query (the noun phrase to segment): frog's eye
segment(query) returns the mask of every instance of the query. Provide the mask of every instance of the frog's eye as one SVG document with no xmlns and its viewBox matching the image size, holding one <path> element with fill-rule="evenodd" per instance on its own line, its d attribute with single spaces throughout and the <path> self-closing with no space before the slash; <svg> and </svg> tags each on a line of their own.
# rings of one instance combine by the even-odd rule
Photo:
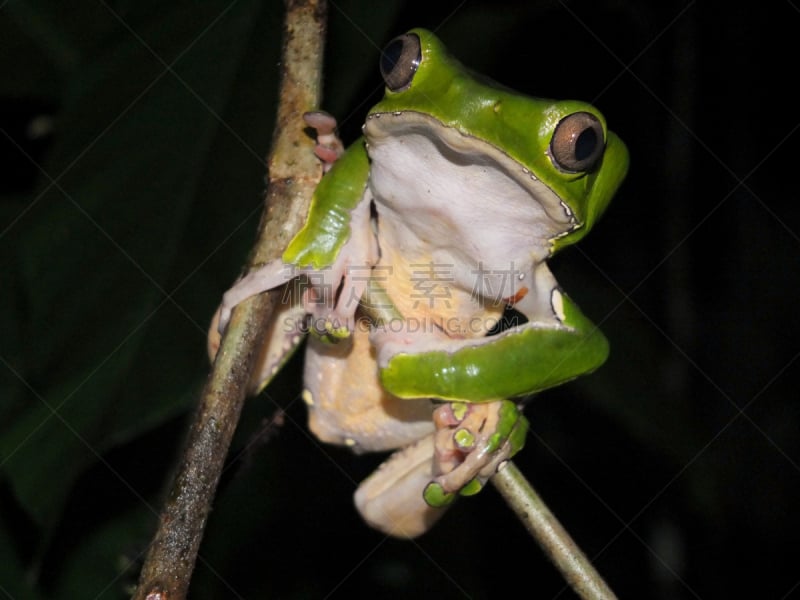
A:
<svg viewBox="0 0 800 600">
<path fill-rule="evenodd" d="M 402 91 L 410 85 L 420 63 L 421 59 L 421 45 L 419 37 L 415 34 L 409 33 L 393 39 L 383 50 L 380 61 L 380 70 L 387 87 L 393 92 Z"/>
<path fill-rule="evenodd" d="M 564 117 L 556 126 L 550 145 L 550 156 L 555 166 L 562 171 L 572 173 L 583 172 L 591 170 L 602 156 L 604 148 L 604 135 L 602 125 L 596 116 L 587 112 L 577 112 Z"/>
</svg>

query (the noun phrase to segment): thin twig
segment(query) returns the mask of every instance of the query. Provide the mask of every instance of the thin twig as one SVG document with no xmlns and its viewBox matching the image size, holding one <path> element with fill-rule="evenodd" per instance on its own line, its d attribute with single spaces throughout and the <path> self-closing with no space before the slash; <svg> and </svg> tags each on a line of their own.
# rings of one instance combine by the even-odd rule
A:
<svg viewBox="0 0 800 600">
<path fill-rule="evenodd" d="M 248 299 L 237 306 L 223 338 L 192 424 L 183 456 L 159 521 L 159 526 L 146 556 L 134 600 L 178 600 L 186 597 L 204 529 L 234 431 L 237 425 L 256 357 L 260 336 L 272 313 L 274 294 L 261 294 Z M 266 196 L 267 208 L 262 219 L 258 241 L 248 263 L 251 269 L 279 256 L 304 221 L 311 195 L 321 175 L 320 165 L 313 153 L 314 143 L 305 133 L 301 114 L 319 107 L 326 6 L 325 0 L 286 0 L 286 7 L 281 88 L 277 119 L 272 148 L 268 161 L 269 182 Z"/>
<path fill-rule="evenodd" d="M 531 535 L 562 574 L 567 582 L 579 596 L 585 600 L 611 600 L 616 598 L 601 576 L 515 465 L 509 460 L 489 479 L 521 521 Z M 395 320 L 401 320 L 402 316 L 393 305 L 385 291 L 376 281 L 371 281 L 362 298 L 362 309 L 374 323 L 388 323 Z"/>
<path fill-rule="evenodd" d="M 617 598 L 592 564 L 518 469 L 511 461 L 507 461 L 503 467 L 490 479 L 493 484 L 576 593 L 585 600 L 611 600 Z"/>
</svg>

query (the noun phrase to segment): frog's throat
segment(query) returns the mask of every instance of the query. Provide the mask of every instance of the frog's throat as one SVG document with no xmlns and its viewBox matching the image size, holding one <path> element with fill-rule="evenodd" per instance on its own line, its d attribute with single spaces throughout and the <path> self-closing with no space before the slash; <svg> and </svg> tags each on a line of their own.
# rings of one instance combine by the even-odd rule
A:
<svg viewBox="0 0 800 600">
<path fill-rule="evenodd" d="M 580 226 L 576 216 L 554 191 L 522 165 L 492 144 L 447 126 L 426 114 L 407 111 L 400 113 L 376 113 L 369 116 L 364 128 L 371 162 L 370 188 L 381 203 L 379 217 L 392 224 L 382 232 L 389 244 L 408 253 L 409 239 L 415 244 L 422 240 L 431 252 L 430 261 L 465 266 L 466 272 L 462 278 L 454 269 L 453 280 L 460 282 L 479 297 L 513 306 L 529 320 L 547 326 L 557 324 L 559 319 L 550 302 L 557 284 L 545 263 L 552 253 L 554 240 Z M 498 276 L 492 285 L 479 289 L 474 286 L 476 267 L 490 273 L 518 273 L 520 277 Z M 413 229 L 412 238 L 403 234 Z"/>
<path fill-rule="evenodd" d="M 549 243 L 580 228 L 582 224 L 568 205 L 546 184 L 542 181 L 527 167 L 490 142 L 465 133 L 453 127 L 448 126 L 434 117 L 424 113 L 409 110 L 403 111 L 370 113 L 363 127 L 369 146 L 398 136 L 420 134 L 431 138 L 430 132 L 435 132 L 436 139 L 441 142 L 443 151 L 448 151 L 453 160 L 460 160 L 466 163 L 473 161 L 493 165 L 505 172 L 508 177 L 525 189 L 530 197 L 539 203 L 551 221 L 552 230 L 548 238 Z"/>
</svg>

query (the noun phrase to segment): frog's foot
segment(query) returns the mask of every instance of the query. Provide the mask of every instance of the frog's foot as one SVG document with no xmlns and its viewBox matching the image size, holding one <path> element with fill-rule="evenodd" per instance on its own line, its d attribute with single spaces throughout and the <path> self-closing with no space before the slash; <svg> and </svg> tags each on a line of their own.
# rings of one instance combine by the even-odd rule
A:
<svg viewBox="0 0 800 600">
<path fill-rule="evenodd" d="M 481 489 L 502 463 L 518 452 L 524 444 L 528 423 L 514 402 L 506 400 L 478 404 L 457 402 L 445 403 L 434 411 L 434 420 L 437 430 L 435 442 L 434 473 L 440 473 L 424 488 L 425 501 L 432 506 L 442 506 L 450 503 L 458 495 L 473 495 Z"/>
<path fill-rule="evenodd" d="M 370 268 L 369 264 L 362 266 L 355 264 L 350 257 L 350 248 L 346 246 L 342 251 L 334 266 L 310 275 L 303 294 L 303 303 L 309 316 L 309 330 L 317 334 L 322 341 L 334 342 L 349 337 L 356 327 L 356 313 L 360 299 L 367 285 Z"/>
<path fill-rule="evenodd" d="M 323 111 L 306 112 L 303 116 L 306 123 L 316 131 L 317 144 L 314 151 L 315 155 L 323 162 L 323 171 L 327 172 L 333 164 L 344 152 L 344 146 L 341 140 L 336 133 L 336 119 L 331 115 Z"/>
</svg>

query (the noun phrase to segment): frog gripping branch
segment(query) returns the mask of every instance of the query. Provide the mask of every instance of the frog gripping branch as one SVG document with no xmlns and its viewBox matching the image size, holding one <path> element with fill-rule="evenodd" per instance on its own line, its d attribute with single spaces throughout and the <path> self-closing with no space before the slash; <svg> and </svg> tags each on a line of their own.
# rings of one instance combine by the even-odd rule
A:
<svg viewBox="0 0 800 600">
<path fill-rule="evenodd" d="M 501 464 L 522 447 L 528 425 L 514 399 L 563 383 L 599 368 L 609 353 L 606 339 L 559 287 L 546 262 L 554 252 L 582 238 L 599 218 L 626 174 L 628 152 L 595 108 L 583 102 L 534 99 L 493 85 L 470 74 L 429 31 L 415 29 L 389 42 L 381 57 L 381 70 L 386 86 L 385 96 L 367 115 L 363 136 L 340 155 L 331 134 L 335 122 L 316 112 L 311 123 L 320 134 L 318 154 L 330 167 L 314 194 L 306 223 L 280 258 L 245 276 L 226 293 L 219 311 L 219 330 L 224 329 L 233 307 L 248 296 L 289 284 L 274 325 L 265 333 L 260 372 L 254 390 L 264 388 L 308 330 L 304 384 L 310 429 L 323 441 L 347 445 L 359 452 L 397 450 L 356 492 L 356 506 L 369 524 L 391 535 L 413 537 L 426 531 L 456 496 L 476 493 Z M 361 302 L 368 288 L 378 289 L 393 318 L 367 326 Z M 520 318 L 506 328 L 496 327 L 511 308 Z"/>
</svg>

